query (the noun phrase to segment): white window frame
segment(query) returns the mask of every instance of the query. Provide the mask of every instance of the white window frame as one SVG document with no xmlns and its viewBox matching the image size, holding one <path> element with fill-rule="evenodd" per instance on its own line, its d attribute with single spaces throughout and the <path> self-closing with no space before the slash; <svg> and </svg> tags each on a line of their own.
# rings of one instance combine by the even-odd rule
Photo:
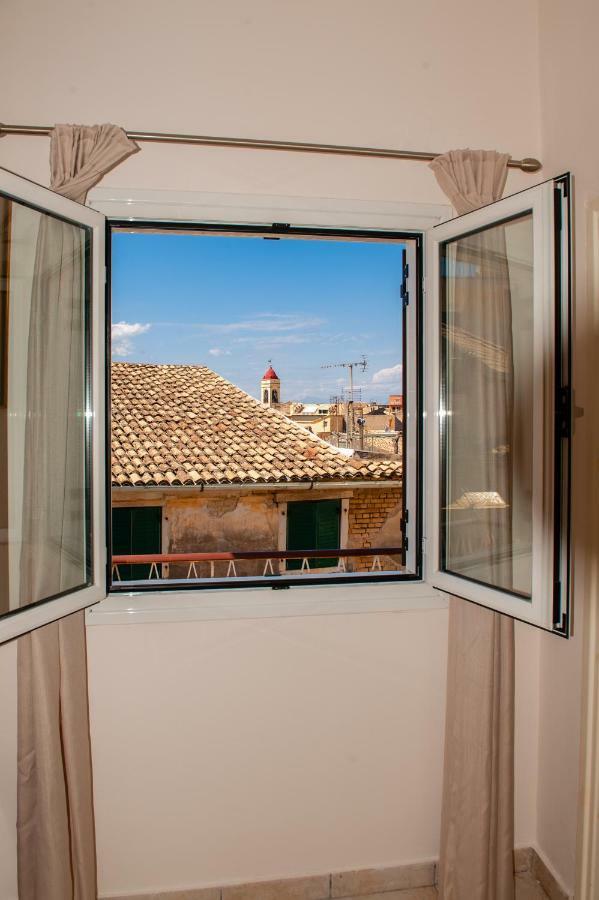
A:
<svg viewBox="0 0 599 900">
<path fill-rule="evenodd" d="M 229 589 L 225 588 L 204 588 L 200 591 L 170 589 L 140 592 L 112 592 L 103 602 L 87 610 L 87 623 L 95 625 L 312 615 L 408 611 L 447 608 L 447 596 L 423 581 L 378 583 L 366 582 L 324 585 L 298 584 L 283 592 L 273 590 L 271 586 Z M 90 193 L 88 204 L 109 218 L 134 222 L 140 220 L 214 224 L 266 225 L 282 221 L 296 226 L 399 231 L 421 234 L 451 217 L 452 209 L 448 205 L 252 195 L 157 191 L 114 188 L 96 188 Z M 408 562 L 415 550 L 413 546 L 408 550 Z"/>
<path fill-rule="evenodd" d="M 105 367 L 104 347 L 105 323 L 105 221 L 104 216 L 20 176 L 0 168 L 0 190 L 15 200 L 79 224 L 92 227 L 91 327 L 92 331 L 92 356 L 91 365 L 92 387 L 92 408 L 85 412 L 91 420 L 91 445 L 92 553 L 93 563 L 91 584 L 59 597 L 16 609 L 0 618 L 0 644 L 97 602 L 106 596 L 106 568 L 107 562 L 105 524 Z"/>
<path fill-rule="evenodd" d="M 438 456 L 438 364 L 430 379 L 430 350 L 439 344 L 434 332 L 436 317 L 430 313 L 431 289 L 438 281 L 438 245 L 453 232 L 454 223 L 448 224 L 451 208 L 438 205 L 309 198 L 95 189 L 86 209 L 22 178 L 2 172 L 2 176 L 15 179 L 12 191 L 2 184 L 4 191 L 34 205 L 93 227 L 93 331 L 100 338 L 93 341 L 93 522 L 94 578 L 92 586 L 0 619 L 0 642 L 94 603 L 87 611 L 87 624 L 103 624 L 197 620 L 408 611 L 445 608 L 448 591 L 496 608 L 496 597 L 484 596 L 484 586 L 477 586 L 476 597 L 464 590 L 464 582 L 438 570 L 438 483 L 434 474 Z M 299 584 L 281 594 L 269 586 L 231 589 L 223 588 L 112 594 L 106 597 L 105 481 L 104 454 L 105 422 L 104 399 L 105 363 L 103 342 L 104 326 L 104 218 L 99 212 L 118 219 L 264 225 L 281 220 L 297 226 L 388 230 L 428 234 L 428 291 L 425 295 L 429 353 L 425 369 L 427 376 L 424 416 L 427 421 L 425 449 L 428 468 L 423 528 L 426 539 L 421 582 Z M 470 215 L 472 222 L 483 224 L 532 207 L 530 198 L 523 202 L 521 193 Z M 508 597 L 503 612 L 551 629 L 549 602 L 532 603 L 533 613 L 526 617 L 519 602 Z M 551 248 L 536 247 L 535 276 L 546 290 L 551 289 Z M 550 217 L 548 194 L 539 185 L 535 205 L 539 222 Z M 535 570 L 536 585 L 546 585 L 547 566 L 537 558 Z M 547 347 L 546 334 L 537 348 L 537 354 Z"/>
<path fill-rule="evenodd" d="M 569 622 L 564 629 L 562 615 L 567 607 L 566 596 L 558 620 L 554 622 L 554 585 L 553 506 L 555 397 L 555 360 L 558 353 L 567 354 L 567 346 L 557 344 L 554 317 L 556 289 L 554 251 L 555 182 L 553 179 L 435 227 L 427 238 L 427 313 L 425 317 L 428 381 L 426 406 L 428 415 L 426 439 L 427 500 L 425 535 L 425 578 L 433 585 L 447 592 L 564 636 L 569 636 Z M 440 556 L 440 522 L 441 419 L 445 411 L 441 408 L 440 335 L 440 248 L 444 242 L 528 212 L 532 213 L 534 246 L 533 250 L 534 304 L 533 458 L 534 462 L 533 485 L 532 591 L 530 601 L 442 570 Z M 567 582 L 569 573 L 563 569 L 568 563 L 563 544 L 568 522 L 562 518 L 562 546 L 555 551 L 562 556 L 562 578 Z M 562 257 L 562 303 L 569 284 L 567 261 Z M 567 201 L 562 194 L 562 207 L 567 207 Z M 567 583 L 562 588 L 567 593 Z"/>
</svg>

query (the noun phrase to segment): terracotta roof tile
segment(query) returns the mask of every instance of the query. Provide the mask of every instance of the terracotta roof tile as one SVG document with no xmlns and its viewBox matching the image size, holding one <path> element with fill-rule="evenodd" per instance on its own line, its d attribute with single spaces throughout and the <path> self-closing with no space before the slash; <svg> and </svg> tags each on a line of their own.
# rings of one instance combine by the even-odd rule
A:
<svg viewBox="0 0 599 900">
<path fill-rule="evenodd" d="M 401 478 L 401 463 L 395 459 L 369 460 L 348 456 L 272 408 L 268 408 L 208 368 L 202 366 L 112 363 L 112 483 L 117 486 L 150 485 L 252 484 L 302 481 L 395 480 Z"/>
</svg>

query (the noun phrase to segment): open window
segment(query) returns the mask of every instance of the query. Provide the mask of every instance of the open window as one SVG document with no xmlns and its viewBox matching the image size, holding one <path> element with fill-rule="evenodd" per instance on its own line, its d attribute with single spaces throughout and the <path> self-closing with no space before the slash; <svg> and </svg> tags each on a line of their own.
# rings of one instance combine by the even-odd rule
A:
<svg viewBox="0 0 599 900">
<path fill-rule="evenodd" d="M 569 226 L 570 180 L 566 175 L 435 227 L 428 237 L 426 372 L 428 380 L 428 461 L 426 546 L 427 580 L 440 589 L 566 636 L 569 632 L 569 446 L 571 427 L 569 336 Z"/>
<path fill-rule="evenodd" d="M 0 641 L 6 640 L 100 600 L 106 594 L 104 367 L 104 216 L 4 170 L 0 172 Z"/>
<path fill-rule="evenodd" d="M 565 636 L 569 635 L 570 323 L 570 180 L 561 177 L 441 225 L 427 233 L 427 288 L 422 299 L 421 234 L 319 228 L 112 221 L 112 241 L 124 234 L 175 235 L 211 243 L 233 237 L 260 243 L 261 253 L 304 245 L 311 249 L 382 247 L 393 257 L 393 294 L 381 336 L 374 332 L 372 357 L 391 335 L 393 351 L 367 382 L 351 380 L 361 372 L 360 345 L 342 354 L 339 338 L 323 340 L 322 315 L 311 314 L 315 331 L 299 341 L 297 310 L 256 309 L 257 316 L 226 320 L 222 303 L 210 302 L 216 317 L 197 319 L 211 336 L 236 336 L 236 345 L 255 344 L 258 327 L 280 332 L 281 361 L 307 359 L 306 349 L 319 340 L 318 364 L 337 376 L 339 388 L 296 404 L 268 357 L 266 344 L 256 348 L 255 372 L 242 364 L 239 377 L 251 379 L 244 391 L 223 369 L 232 360 L 222 340 L 205 345 L 209 365 L 106 361 L 104 267 L 116 260 L 104 255 L 105 217 L 0 169 L 0 640 L 5 640 L 95 602 L 112 590 L 294 585 L 394 581 L 398 593 L 417 580 Z M 351 332 L 359 344 L 380 307 L 367 294 Z M 140 319 L 114 318 L 122 349 L 132 337 L 149 331 Z M 173 321 L 173 294 L 161 294 L 160 342 Z M 106 439 L 112 429 L 112 516 L 107 518 Z M 227 278 L 236 272 L 247 285 L 248 267 L 220 266 Z M 112 379 L 112 422 L 105 417 L 105 390 Z M 198 329 L 184 327 L 181 338 L 198 348 Z M 347 303 L 338 318 L 348 324 Z M 345 268 L 337 259 L 334 277 Z M 107 567 L 106 546 L 114 553 Z"/>
</svg>

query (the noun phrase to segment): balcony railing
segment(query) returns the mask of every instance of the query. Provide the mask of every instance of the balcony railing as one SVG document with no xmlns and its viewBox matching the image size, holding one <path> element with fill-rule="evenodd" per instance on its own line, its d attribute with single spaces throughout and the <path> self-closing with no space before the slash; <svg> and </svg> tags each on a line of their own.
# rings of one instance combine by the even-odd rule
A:
<svg viewBox="0 0 599 900">
<path fill-rule="evenodd" d="M 238 577 L 236 562 L 247 560 L 264 562 L 262 577 L 274 576 L 289 572 L 297 576 L 312 572 L 310 563 L 316 560 L 330 559 L 337 560 L 336 567 L 338 571 L 347 572 L 346 560 L 358 558 L 372 560 L 368 571 L 383 571 L 381 558 L 402 555 L 402 547 L 369 547 L 367 548 L 301 550 L 297 551 L 285 550 L 201 552 L 166 554 L 144 554 L 122 555 L 117 554 L 112 556 L 112 583 L 133 583 L 122 579 L 119 566 L 132 565 L 144 565 L 149 567 L 148 577 L 144 579 L 136 579 L 134 581 L 169 580 L 169 566 L 173 564 L 187 566 L 185 580 L 200 579 L 198 566 L 203 563 L 208 564 L 209 578 Z M 294 570 L 282 570 L 272 563 L 279 564 L 287 560 L 301 560 L 301 568 Z"/>
</svg>

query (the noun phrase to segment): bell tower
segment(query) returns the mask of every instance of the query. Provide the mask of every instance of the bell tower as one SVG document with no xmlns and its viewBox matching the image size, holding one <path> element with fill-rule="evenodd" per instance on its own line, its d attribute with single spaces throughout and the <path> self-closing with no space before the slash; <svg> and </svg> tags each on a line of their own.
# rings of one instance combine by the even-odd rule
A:
<svg viewBox="0 0 599 900">
<path fill-rule="evenodd" d="M 269 365 L 267 370 L 263 376 L 260 386 L 260 398 L 262 403 L 267 406 L 277 406 L 281 401 L 280 384 L 280 380 L 271 364 L 271 360 L 269 360 Z"/>
</svg>

